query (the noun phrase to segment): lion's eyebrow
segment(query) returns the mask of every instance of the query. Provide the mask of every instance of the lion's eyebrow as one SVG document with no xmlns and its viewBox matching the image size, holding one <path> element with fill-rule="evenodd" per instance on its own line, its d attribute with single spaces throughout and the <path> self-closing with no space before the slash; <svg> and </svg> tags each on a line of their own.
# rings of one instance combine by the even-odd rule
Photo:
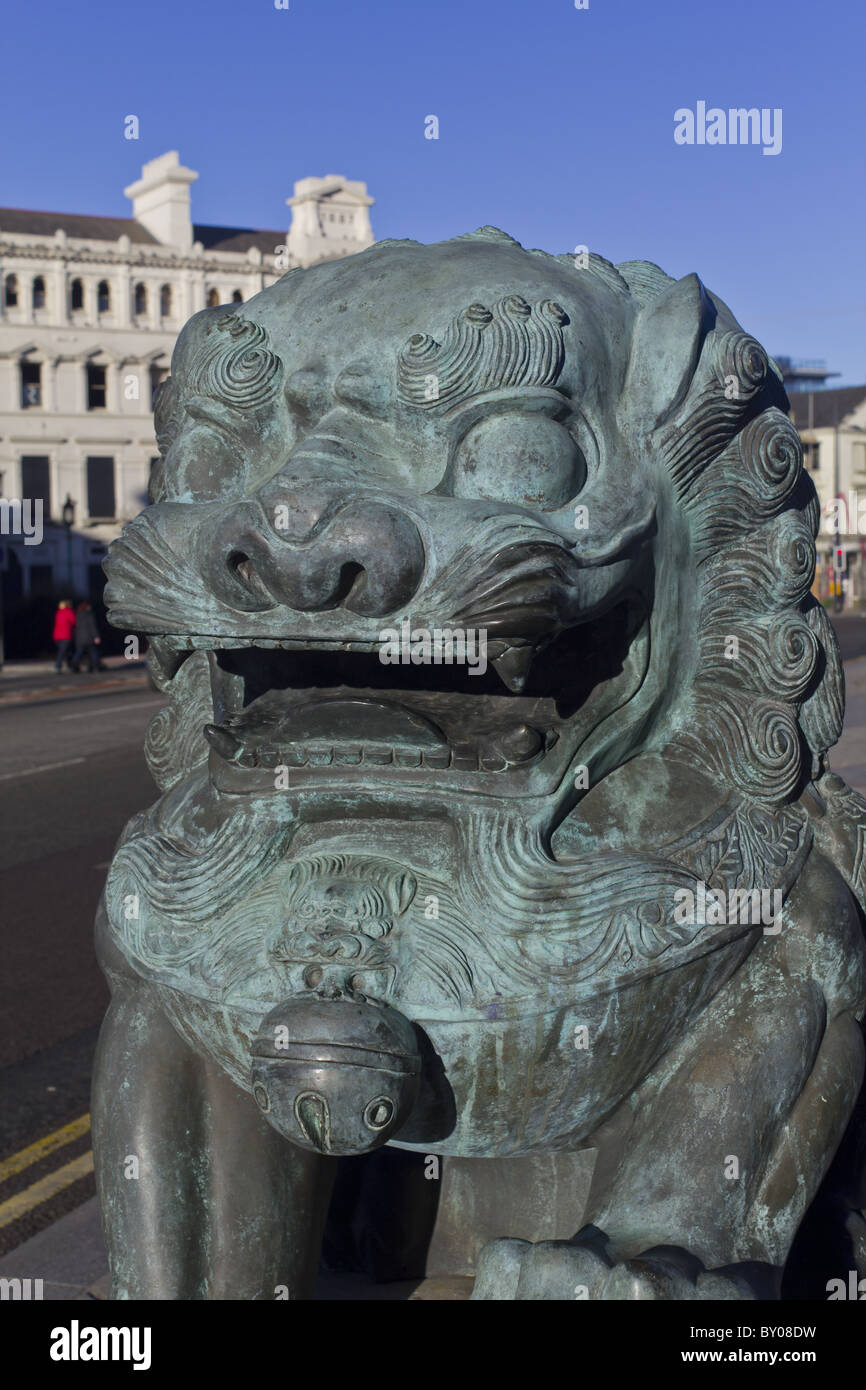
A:
<svg viewBox="0 0 866 1390">
<path fill-rule="evenodd" d="M 508 295 L 492 311 L 479 302 L 471 304 L 451 321 L 441 343 L 427 333 L 413 333 L 399 354 L 397 366 L 398 397 L 406 404 L 427 410 L 444 409 L 483 391 L 508 386 L 554 386 L 565 364 L 564 326 L 570 321 L 564 309 L 553 300 L 544 300 L 532 306 L 521 295 Z"/>
</svg>

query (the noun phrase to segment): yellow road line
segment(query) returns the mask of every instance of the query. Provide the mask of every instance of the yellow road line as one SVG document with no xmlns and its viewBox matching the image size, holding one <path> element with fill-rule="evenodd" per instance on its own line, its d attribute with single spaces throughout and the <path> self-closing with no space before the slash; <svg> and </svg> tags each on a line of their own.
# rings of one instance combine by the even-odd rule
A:
<svg viewBox="0 0 866 1390">
<path fill-rule="evenodd" d="M 92 1149 L 0 1204 L 0 1229 L 19 1219 L 36 1207 L 93 1171 L 94 1162 Z"/>
<path fill-rule="evenodd" d="M 31 1166 L 55 1150 L 71 1142 L 87 1132 L 90 1127 L 90 1115 L 87 1113 L 33 1143 L 19 1152 L 0 1162 L 0 1183 Z"/>
</svg>

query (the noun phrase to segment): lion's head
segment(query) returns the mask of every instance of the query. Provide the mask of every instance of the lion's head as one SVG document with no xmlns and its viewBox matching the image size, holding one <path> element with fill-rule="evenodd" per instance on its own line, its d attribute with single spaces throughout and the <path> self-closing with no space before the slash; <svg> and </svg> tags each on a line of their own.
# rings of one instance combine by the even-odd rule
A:
<svg viewBox="0 0 866 1390">
<path fill-rule="evenodd" d="M 357 960 L 327 935 L 301 960 L 302 923 L 285 949 L 285 875 L 370 877 L 410 873 L 415 896 L 376 947 L 376 989 L 421 1023 L 554 1016 L 542 1052 L 568 1023 L 558 990 L 585 1010 L 622 987 L 646 1015 L 654 992 L 676 989 L 683 1024 L 755 940 L 748 924 L 683 925 L 672 916 L 673 891 L 696 880 L 788 890 L 811 843 L 806 796 L 841 729 L 842 676 L 834 635 L 812 595 L 818 508 L 775 364 L 694 274 L 676 282 L 650 263 L 546 255 L 489 228 L 434 246 L 387 241 L 346 260 L 293 272 L 246 304 L 199 312 L 182 331 L 156 411 L 161 457 L 150 507 L 126 529 L 107 562 L 111 621 L 149 634 L 155 673 L 171 701 L 149 731 L 150 764 L 168 796 L 130 830 L 109 881 L 109 908 L 126 954 L 153 978 L 235 1011 L 222 1054 L 241 1082 L 257 1017 L 303 990 L 364 991 Z M 593 801 L 624 767 L 665 766 L 667 803 L 641 812 L 638 838 L 593 842 Z M 641 1048 L 581 1096 L 564 1095 L 536 1126 L 555 1136 L 579 1109 L 584 1128 L 632 1085 L 664 1046 L 665 1030 L 647 1025 Z M 435 660 L 434 633 L 482 634 L 487 664 Z M 124 923 L 121 902 L 133 891 L 143 901 L 140 918 Z M 397 661 L 382 661 L 386 633 L 406 638 Z M 531 1106 L 512 1145 L 535 1143 Z M 448 1074 L 460 1109 L 461 1061 Z"/>
</svg>

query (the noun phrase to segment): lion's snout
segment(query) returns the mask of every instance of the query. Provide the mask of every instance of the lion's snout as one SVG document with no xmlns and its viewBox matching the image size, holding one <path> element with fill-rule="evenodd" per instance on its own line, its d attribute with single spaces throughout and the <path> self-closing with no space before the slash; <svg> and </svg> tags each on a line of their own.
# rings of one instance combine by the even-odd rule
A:
<svg viewBox="0 0 866 1390">
<path fill-rule="evenodd" d="M 424 545 L 415 522 L 397 506 L 367 498 L 343 501 L 301 529 L 289 502 L 278 502 L 263 508 L 266 524 L 250 525 L 244 516 L 228 517 L 219 530 L 212 562 L 227 598 L 241 599 L 241 606 L 270 607 L 276 602 L 301 612 L 319 612 L 341 607 L 358 615 L 376 618 L 394 611 L 408 603 L 418 589 L 425 567 Z"/>
</svg>

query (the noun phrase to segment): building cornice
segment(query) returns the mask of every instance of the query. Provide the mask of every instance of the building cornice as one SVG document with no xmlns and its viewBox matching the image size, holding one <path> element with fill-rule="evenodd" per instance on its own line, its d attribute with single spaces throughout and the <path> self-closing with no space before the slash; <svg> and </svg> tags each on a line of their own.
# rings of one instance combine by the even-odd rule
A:
<svg viewBox="0 0 866 1390">
<path fill-rule="evenodd" d="M 260 261 L 252 262 L 246 253 L 238 252 L 208 253 L 172 252 L 165 248 L 158 248 L 153 255 L 143 249 L 137 254 L 115 250 L 98 252 L 90 247 L 83 247 L 79 250 L 70 250 L 68 243 L 60 245 L 49 239 L 44 244 L 31 242 L 22 244 L 5 241 L 0 237 L 0 256 L 77 265 L 94 264 L 143 269 L 191 270 L 215 273 L 228 270 L 253 275 L 264 273 L 284 273 L 284 269 L 275 270 L 276 256 L 263 254 Z"/>
<path fill-rule="evenodd" d="M 5 438 L 5 441 L 12 444 L 24 444 L 32 446 L 36 444 L 57 445 L 64 445 L 70 442 L 69 436 L 29 435 L 17 435 L 9 434 L 0 438 Z"/>
</svg>

